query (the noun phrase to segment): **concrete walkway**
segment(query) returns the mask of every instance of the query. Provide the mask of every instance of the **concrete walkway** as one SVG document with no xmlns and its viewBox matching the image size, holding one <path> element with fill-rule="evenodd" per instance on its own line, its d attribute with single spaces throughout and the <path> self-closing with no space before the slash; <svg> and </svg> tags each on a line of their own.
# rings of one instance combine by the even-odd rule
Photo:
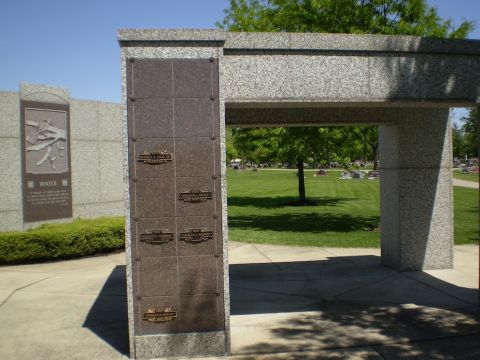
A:
<svg viewBox="0 0 480 360">
<path fill-rule="evenodd" d="M 479 184 L 478 182 L 470 181 L 459 179 L 453 178 L 453 184 L 454 186 L 458 186 L 470 188 L 479 189 Z"/>
<path fill-rule="evenodd" d="M 233 359 L 407 359 L 480 358 L 480 314 L 478 304 L 478 246 L 455 246 L 456 269 L 423 272 L 401 273 L 381 266 L 378 249 L 306 248 L 230 243 L 230 256 L 232 347 Z M 124 253 L 46 264 L 0 267 L 0 359 L 125 359 L 128 355 Z"/>
</svg>

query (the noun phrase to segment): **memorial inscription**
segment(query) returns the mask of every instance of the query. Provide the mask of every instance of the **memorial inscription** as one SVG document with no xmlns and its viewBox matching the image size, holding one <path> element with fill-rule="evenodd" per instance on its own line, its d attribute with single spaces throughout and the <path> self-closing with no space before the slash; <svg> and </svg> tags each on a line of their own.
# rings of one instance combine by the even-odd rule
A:
<svg viewBox="0 0 480 360">
<path fill-rule="evenodd" d="M 186 190 L 184 191 L 179 193 L 179 195 L 178 200 L 183 201 L 189 203 L 197 203 L 204 202 L 213 198 L 213 195 L 211 191 L 195 190 Z"/>
<path fill-rule="evenodd" d="M 179 240 L 182 241 L 190 243 L 198 243 L 210 240 L 214 239 L 213 238 L 213 232 L 205 229 L 187 229 L 187 231 L 182 233 L 180 233 Z"/>
<path fill-rule="evenodd" d="M 174 240 L 174 234 L 167 229 L 160 229 L 158 230 L 148 230 L 144 233 L 140 233 L 140 241 L 143 242 L 150 244 L 164 244 Z"/>
<path fill-rule="evenodd" d="M 148 308 L 144 314 L 143 319 L 143 320 L 149 322 L 164 322 L 173 320 L 177 318 L 177 313 L 174 308 L 167 308 L 161 309 L 149 308 L 149 310 Z"/>
<path fill-rule="evenodd" d="M 138 155 L 138 162 L 140 162 L 144 164 L 153 165 L 157 165 L 164 164 L 168 162 L 173 160 L 173 158 L 172 154 L 165 151 L 150 152 L 144 151 L 143 153 Z"/>
<path fill-rule="evenodd" d="M 69 105 L 45 103 L 21 100 L 21 105 L 23 164 L 23 199 L 24 221 L 29 222 L 72 217 L 72 196 L 69 139 Z"/>
</svg>

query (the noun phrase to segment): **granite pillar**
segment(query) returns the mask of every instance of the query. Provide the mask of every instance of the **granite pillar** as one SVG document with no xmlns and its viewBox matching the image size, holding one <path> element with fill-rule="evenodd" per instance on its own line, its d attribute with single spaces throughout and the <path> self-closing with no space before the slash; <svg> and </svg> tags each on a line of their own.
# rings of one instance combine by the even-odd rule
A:
<svg viewBox="0 0 480 360">
<path fill-rule="evenodd" d="M 381 246 L 382 262 L 386 265 L 404 271 L 453 268 L 453 204 L 451 170 L 452 172 L 452 162 L 451 130 L 448 109 L 417 109 L 399 109 L 397 122 L 389 125 L 381 125 L 379 131 L 381 171 Z"/>
<path fill-rule="evenodd" d="M 127 260 L 130 343 L 130 358 L 149 359 L 168 356 L 223 355 L 229 351 L 225 326 L 224 239 L 223 234 L 225 214 L 223 166 L 224 130 L 220 120 L 219 61 L 215 49 L 202 49 L 211 55 L 194 56 L 182 47 L 171 54 L 158 59 L 154 53 L 135 54 L 135 49 L 126 49 L 124 56 L 126 111 L 124 148 L 128 162 L 128 172 L 125 177 L 128 193 L 127 236 Z"/>
</svg>

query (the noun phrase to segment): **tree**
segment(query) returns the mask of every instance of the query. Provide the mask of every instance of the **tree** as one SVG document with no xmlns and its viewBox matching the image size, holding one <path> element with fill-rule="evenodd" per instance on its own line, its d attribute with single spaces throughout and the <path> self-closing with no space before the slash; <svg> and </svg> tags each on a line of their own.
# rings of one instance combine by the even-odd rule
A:
<svg viewBox="0 0 480 360">
<path fill-rule="evenodd" d="M 225 16 L 222 22 L 217 23 L 218 27 L 231 31 L 284 32 L 310 32 L 384 34 L 392 35 L 397 34 L 436 37 L 465 38 L 473 28 L 473 23 L 469 21 L 464 21 L 456 28 L 450 19 L 444 20 L 438 14 L 436 8 L 429 6 L 425 0 L 230 0 L 230 7 L 224 10 Z M 285 145 L 285 154 L 298 153 L 295 157 L 300 173 L 303 169 L 303 165 L 299 160 L 305 157 L 304 149 L 318 147 L 318 139 L 309 138 L 299 142 L 297 137 L 299 130 L 292 128 L 287 128 L 279 133 L 285 138 L 278 142 Z M 370 128 L 361 130 L 365 155 L 366 144 L 371 147 L 375 157 L 378 152 L 378 138 L 377 129 Z M 301 202 L 306 199 L 304 185 L 302 188 L 303 176 L 299 176 L 299 198 Z M 304 134 L 312 134 L 313 130 L 306 130 Z M 302 144 L 307 141 L 314 141 L 310 144 Z M 354 138 L 354 134 L 347 134 Z M 374 163 L 378 163 L 377 157 Z"/>
<path fill-rule="evenodd" d="M 479 135 L 480 137 L 479 128 L 479 122 L 480 112 L 478 107 L 476 108 L 471 108 L 467 116 L 462 118 L 464 122 L 462 129 L 463 134 L 464 146 L 464 154 L 470 157 L 479 157 Z"/>
<path fill-rule="evenodd" d="M 230 7 L 224 10 L 225 16 L 222 22 L 216 24 L 221 28 L 231 31 L 310 32 L 337 33 L 397 34 L 436 37 L 465 38 L 473 28 L 473 21 L 463 21 L 456 29 L 450 19 L 444 20 L 439 16 L 436 8 L 428 6 L 426 0 L 230 0 Z"/>
<path fill-rule="evenodd" d="M 458 124 L 454 123 L 452 127 L 452 138 L 453 152 L 453 156 L 457 158 L 463 158 L 465 155 L 465 143 L 464 139 L 463 130 Z"/>
<path fill-rule="evenodd" d="M 232 135 L 232 131 L 230 128 L 226 128 L 226 157 L 227 165 L 232 160 L 238 158 L 238 152 L 234 145 Z"/>
</svg>

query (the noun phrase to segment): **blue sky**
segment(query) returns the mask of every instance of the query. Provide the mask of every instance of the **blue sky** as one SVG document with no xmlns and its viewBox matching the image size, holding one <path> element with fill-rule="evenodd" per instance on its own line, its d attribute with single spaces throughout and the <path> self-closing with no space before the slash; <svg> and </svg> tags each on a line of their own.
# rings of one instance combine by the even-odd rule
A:
<svg viewBox="0 0 480 360">
<path fill-rule="evenodd" d="M 229 0 L 78 0 L 27 0 L 15 1 L 3 0 L 0 15 L 0 90 L 18 91 L 19 82 L 41 83 L 69 88 L 72 97 L 116 102 L 120 102 L 120 71 L 119 48 L 116 38 L 116 30 L 120 28 L 213 28 L 215 23 L 223 18 L 223 9 L 228 6 Z M 480 39 L 480 0 L 428 0 L 429 4 L 436 6 L 442 18 L 452 18 L 457 25 L 463 19 L 474 20 L 478 25 L 469 38 Z"/>
</svg>

